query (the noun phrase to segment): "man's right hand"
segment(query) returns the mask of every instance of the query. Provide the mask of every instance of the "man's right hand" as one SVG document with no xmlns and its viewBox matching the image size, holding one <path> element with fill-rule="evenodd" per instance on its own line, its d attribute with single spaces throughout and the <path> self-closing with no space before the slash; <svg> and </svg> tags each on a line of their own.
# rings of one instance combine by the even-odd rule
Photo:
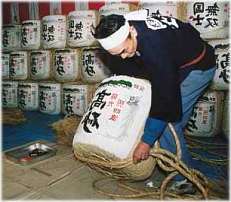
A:
<svg viewBox="0 0 231 202">
<path fill-rule="evenodd" d="M 145 143 L 141 141 L 136 147 L 133 153 L 133 162 L 136 163 L 142 161 L 140 160 L 144 160 L 148 159 L 151 147 L 150 145 Z"/>
</svg>

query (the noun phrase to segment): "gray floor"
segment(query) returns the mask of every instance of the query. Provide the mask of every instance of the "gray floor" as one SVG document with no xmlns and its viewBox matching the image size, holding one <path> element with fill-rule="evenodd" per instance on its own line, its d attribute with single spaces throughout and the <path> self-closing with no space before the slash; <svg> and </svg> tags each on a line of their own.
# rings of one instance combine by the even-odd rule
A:
<svg viewBox="0 0 231 202">
<path fill-rule="evenodd" d="M 64 145 L 53 145 L 57 150 L 56 155 L 47 159 L 31 165 L 23 165 L 17 164 L 10 160 L 3 154 L 2 161 L 2 200 L 31 200 L 35 199 L 48 200 L 48 199 L 55 200 L 80 200 L 84 199 L 89 200 L 122 199 L 124 198 L 116 198 L 103 194 L 99 194 L 93 187 L 93 182 L 96 180 L 105 178 L 105 176 L 91 169 L 87 166 L 76 160 L 72 151 L 72 148 Z M 98 186 L 103 190 L 111 192 L 112 189 L 115 194 L 124 192 L 124 188 L 119 190 L 117 182 L 109 181 L 110 182 L 100 181 Z M 165 176 L 156 168 L 153 176 L 154 176 L 155 187 L 159 187 Z M 144 189 L 144 182 L 136 182 L 129 185 L 139 190 Z M 213 197 L 211 199 L 228 199 L 228 197 L 223 194 L 219 196 Z M 145 198 L 139 198 L 143 200 L 148 199 L 156 200 L 158 198 L 149 196 Z M 218 187 L 215 191 L 219 193 Z M 152 191 L 152 189 L 148 189 L 148 191 Z"/>
<path fill-rule="evenodd" d="M 6 200 L 30 199 L 45 199 L 60 200 L 64 199 L 68 200 L 73 199 L 108 199 L 108 197 L 103 195 L 98 194 L 92 187 L 92 182 L 96 179 L 102 178 L 102 175 L 90 169 L 75 159 L 72 152 L 71 147 L 68 147 L 59 145 L 57 148 L 57 154 L 50 158 L 37 163 L 33 165 L 20 165 L 13 162 L 9 160 L 3 155 L 2 166 L 2 198 Z"/>
</svg>

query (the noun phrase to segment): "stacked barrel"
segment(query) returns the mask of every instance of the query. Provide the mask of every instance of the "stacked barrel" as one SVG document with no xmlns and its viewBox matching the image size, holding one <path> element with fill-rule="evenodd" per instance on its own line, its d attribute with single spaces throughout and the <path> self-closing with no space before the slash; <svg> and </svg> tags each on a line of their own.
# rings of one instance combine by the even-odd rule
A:
<svg viewBox="0 0 231 202">
<path fill-rule="evenodd" d="M 56 15 L 46 16 L 39 20 L 31 20 L 23 21 L 22 24 L 3 25 L 2 36 L 3 51 L 2 56 L 2 101 L 3 107 L 18 107 L 24 110 L 39 110 L 44 113 L 53 114 L 75 114 L 82 116 L 86 111 L 98 83 L 107 77 L 111 75 L 109 69 L 102 62 L 99 56 L 100 50 L 98 45 L 92 34 L 92 28 L 96 26 L 101 16 L 109 15 L 113 13 L 124 14 L 130 11 L 138 9 L 138 7 L 131 4 L 108 2 L 98 10 L 82 10 L 70 12 L 67 16 L 63 15 Z M 201 1 L 183 2 L 141 2 L 139 6 L 148 10 L 150 16 L 161 15 L 176 17 L 191 24 L 201 33 L 201 37 L 214 47 L 216 56 L 216 72 L 212 83 L 209 89 L 199 100 L 194 109 L 185 131 L 187 135 L 208 137 L 217 135 L 222 132 L 228 137 L 228 115 L 229 65 L 230 59 L 228 34 L 229 6 L 228 2 Z"/>
<path fill-rule="evenodd" d="M 82 59 L 82 51 L 83 45 L 89 45 L 89 36 L 85 36 L 82 32 L 90 32 L 90 27 L 86 24 L 96 24 L 98 19 L 97 11 L 78 11 L 78 13 L 89 15 L 90 22 L 80 17 L 78 23 L 71 18 L 72 15 L 65 16 L 61 15 L 46 16 L 39 20 L 33 20 L 25 21 L 20 25 L 3 26 L 3 64 L 3 107 L 18 107 L 24 110 L 38 110 L 44 113 L 53 114 L 66 113 L 73 112 L 72 108 L 77 107 L 77 103 L 83 103 L 89 93 L 88 91 L 94 83 L 90 85 L 81 81 L 81 69 L 85 71 Z M 95 69 L 94 57 L 88 60 Z M 72 43 L 70 35 L 74 36 L 77 42 Z M 65 95 L 63 92 L 63 85 L 65 82 Z M 69 106 L 67 111 L 64 106 Z M 72 81 L 70 89 L 68 85 Z M 78 107 L 86 107 L 78 104 Z M 73 85 L 76 87 L 71 91 Z M 80 38 L 82 41 L 78 45 Z M 86 44 L 81 44 L 84 40 Z M 75 29 L 73 32 L 72 25 Z M 82 90 L 84 87 L 85 91 Z M 72 44 L 72 46 L 67 45 Z"/>
<path fill-rule="evenodd" d="M 229 15 L 229 3 L 224 1 L 220 2 L 213 1 L 209 2 L 205 1 L 199 2 L 194 1 L 187 4 L 187 21 L 193 25 L 201 34 L 201 37 L 214 47 L 215 51 L 216 59 L 216 72 L 209 90 L 202 96 L 196 106 L 195 106 L 193 114 L 186 129 L 186 130 L 189 135 L 202 136 L 214 136 L 223 133 L 228 139 L 228 115 L 229 111 L 227 106 L 229 97 L 228 92 L 229 89 L 230 65 L 229 38 L 228 40 L 229 26 L 228 27 Z"/>
</svg>

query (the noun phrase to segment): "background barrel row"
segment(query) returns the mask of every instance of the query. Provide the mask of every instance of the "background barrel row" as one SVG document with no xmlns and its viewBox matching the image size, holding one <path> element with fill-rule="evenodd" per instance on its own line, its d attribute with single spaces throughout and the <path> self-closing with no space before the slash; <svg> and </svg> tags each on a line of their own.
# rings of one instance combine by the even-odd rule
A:
<svg viewBox="0 0 231 202">
<path fill-rule="evenodd" d="M 3 46 L 2 61 L 2 101 L 3 107 L 19 107 L 24 110 L 39 110 L 44 113 L 53 114 L 61 113 L 83 115 L 97 86 L 102 80 L 110 75 L 110 70 L 100 61 L 100 48 L 91 34 L 92 29 L 103 15 L 114 13 L 121 14 L 141 8 L 147 9 L 150 16 L 162 15 L 175 17 L 191 24 L 201 33 L 201 37 L 210 43 L 215 49 L 217 70 L 210 88 L 199 100 L 194 109 L 185 131 L 187 135 L 209 137 L 223 133 L 228 137 L 228 114 L 229 98 L 228 94 L 230 73 L 229 30 L 229 1 L 213 1 L 169 2 L 150 2 L 134 1 L 129 3 L 125 2 L 87 2 L 52 2 L 48 3 L 44 2 L 33 3 L 25 2 L 3 2 L 3 19 L 2 42 Z"/>
</svg>

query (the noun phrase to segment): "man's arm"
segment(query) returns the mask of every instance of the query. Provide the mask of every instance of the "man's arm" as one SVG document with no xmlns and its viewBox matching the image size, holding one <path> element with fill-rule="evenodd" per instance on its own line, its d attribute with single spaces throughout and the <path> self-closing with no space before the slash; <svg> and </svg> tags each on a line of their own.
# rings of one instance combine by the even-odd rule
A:
<svg viewBox="0 0 231 202">
<path fill-rule="evenodd" d="M 152 118 L 148 118 L 146 121 L 144 131 L 144 133 L 139 144 L 137 146 L 133 153 L 133 160 L 134 162 L 138 162 L 141 160 L 146 160 L 149 156 L 150 150 L 153 145 L 158 138 L 159 138 L 166 126 L 166 122 L 156 119 Z"/>
</svg>

